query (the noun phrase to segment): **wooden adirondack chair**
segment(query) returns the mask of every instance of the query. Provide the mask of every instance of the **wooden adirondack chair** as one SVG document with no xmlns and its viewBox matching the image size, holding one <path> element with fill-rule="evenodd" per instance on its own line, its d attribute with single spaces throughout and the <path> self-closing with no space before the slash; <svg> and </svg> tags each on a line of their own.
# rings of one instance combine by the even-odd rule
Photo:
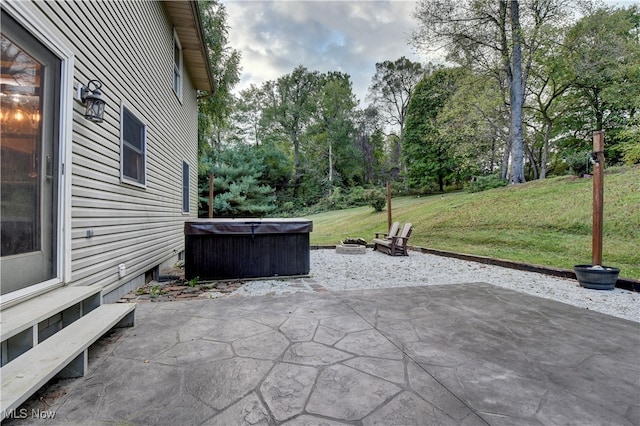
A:
<svg viewBox="0 0 640 426">
<path fill-rule="evenodd" d="M 392 256 L 401 255 L 408 256 L 407 242 L 412 232 L 412 224 L 406 222 L 399 234 L 390 238 L 374 238 L 373 242 L 374 246 L 373 249 L 386 253 Z"/>
<path fill-rule="evenodd" d="M 388 232 L 389 233 L 377 232 L 375 234 L 375 239 L 391 239 L 391 237 L 396 236 L 397 236 L 399 230 L 400 224 L 399 222 L 393 222 L 391 226 Z"/>
</svg>

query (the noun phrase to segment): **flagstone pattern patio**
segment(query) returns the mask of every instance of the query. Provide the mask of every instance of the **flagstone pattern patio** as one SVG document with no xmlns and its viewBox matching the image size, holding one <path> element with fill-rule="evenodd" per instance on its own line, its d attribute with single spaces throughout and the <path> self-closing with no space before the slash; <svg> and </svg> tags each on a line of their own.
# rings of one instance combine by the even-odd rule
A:
<svg viewBox="0 0 640 426">
<path fill-rule="evenodd" d="M 71 384 L 68 394 L 56 401 L 54 420 L 34 420 L 34 424 L 49 424 L 260 425 L 536 425 L 546 424 L 640 425 L 640 334 L 636 323 L 482 283 L 456 285 L 315 293 L 139 304 L 135 328 L 121 331 L 122 337 L 110 346 L 108 354 L 95 364 L 92 374 Z"/>
</svg>

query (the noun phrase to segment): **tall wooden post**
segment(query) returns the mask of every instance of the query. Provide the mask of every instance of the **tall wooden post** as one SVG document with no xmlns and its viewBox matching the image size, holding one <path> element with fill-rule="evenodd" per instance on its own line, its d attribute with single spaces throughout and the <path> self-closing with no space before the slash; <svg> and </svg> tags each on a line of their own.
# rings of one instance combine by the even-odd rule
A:
<svg viewBox="0 0 640 426">
<path fill-rule="evenodd" d="M 392 224 L 391 202 L 391 184 L 388 180 L 386 187 L 387 203 L 387 213 L 388 225 L 387 229 L 390 229 Z"/>
<path fill-rule="evenodd" d="M 214 174 L 211 172 L 209 176 L 209 207 L 208 216 L 209 218 L 213 218 L 213 214 L 214 194 Z"/>
<path fill-rule="evenodd" d="M 595 131 L 593 134 L 593 150 L 595 163 L 593 166 L 593 208 L 592 241 L 592 265 L 602 265 L 603 239 L 603 198 L 604 176 L 604 164 L 605 160 L 604 153 L 604 131 Z"/>
</svg>

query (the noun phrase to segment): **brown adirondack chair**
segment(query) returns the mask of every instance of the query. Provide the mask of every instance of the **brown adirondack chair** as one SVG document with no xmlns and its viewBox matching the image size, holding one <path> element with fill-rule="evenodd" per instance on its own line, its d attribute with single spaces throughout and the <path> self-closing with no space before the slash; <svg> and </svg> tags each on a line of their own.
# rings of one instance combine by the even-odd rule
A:
<svg viewBox="0 0 640 426">
<path fill-rule="evenodd" d="M 380 232 L 376 232 L 374 238 L 377 239 L 391 239 L 391 237 L 396 236 L 397 236 L 399 230 L 400 224 L 399 222 L 393 222 L 391 226 L 388 232 L 389 233 Z"/>
<path fill-rule="evenodd" d="M 412 232 L 412 223 L 405 223 L 398 235 L 390 238 L 373 238 L 373 249 L 383 252 L 392 256 L 401 255 L 407 256 L 408 252 L 407 243 Z"/>
</svg>

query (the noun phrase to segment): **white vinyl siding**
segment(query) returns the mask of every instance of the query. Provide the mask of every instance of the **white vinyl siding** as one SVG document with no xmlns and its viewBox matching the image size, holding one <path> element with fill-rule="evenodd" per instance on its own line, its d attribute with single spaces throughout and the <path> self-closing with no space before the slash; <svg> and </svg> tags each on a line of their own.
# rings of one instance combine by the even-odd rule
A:
<svg viewBox="0 0 640 426">
<path fill-rule="evenodd" d="M 71 164 L 66 165 L 65 172 L 71 175 L 70 197 L 71 271 L 70 285 L 100 285 L 108 292 L 184 251 L 184 221 L 196 217 L 196 175 L 190 177 L 190 214 L 184 214 L 182 208 L 182 161 L 197 165 L 197 111 L 196 92 L 187 73 L 183 71 L 182 102 L 177 99 L 172 86 L 174 55 L 174 33 L 161 2 L 32 2 L 27 7 L 75 54 L 74 87 L 95 78 L 103 82 L 102 94 L 107 100 L 104 122 L 94 123 L 84 119 L 82 103 L 73 101 Z M 122 104 L 126 105 L 145 126 L 146 146 L 146 167 L 145 190 L 121 183 L 120 125 Z M 118 264 L 126 264 L 127 275 L 123 278 L 118 277 Z M 87 238 L 87 231 L 93 231 L 93 236 Z"/>
</svg>

